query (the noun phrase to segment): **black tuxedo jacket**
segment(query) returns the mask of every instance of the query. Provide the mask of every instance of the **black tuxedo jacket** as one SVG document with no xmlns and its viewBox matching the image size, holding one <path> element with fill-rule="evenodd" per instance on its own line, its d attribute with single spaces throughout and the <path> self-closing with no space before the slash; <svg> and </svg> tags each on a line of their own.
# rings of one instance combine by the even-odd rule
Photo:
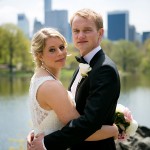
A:
<svg viewBox="0 0 150 150">
<path fill-rule="evenodd" d="M 118 72 L 116 67 L 112 60 L 108 56 L 104 54 L 103 50 L 100 50 L 92 59 L 90 63 L 92 70 L 89 72 L 87 77 L 82 79 L 77 87 L 75 99 L 76 103 L 76 108 L 81 116 L 78 118 L 71 121 L 64 127 L 60 130 L 48 135 L 44 139 L 44 144 L 48 150 L 64 150 L 69 147 L 73 150 L 111 150 L 116 150 L 114 139 L 110 138 L 104 140 L 89 142 L 84 141 L 87 137 L 94 133 L 96 130 L 100 129 L 102 125 L 112 125 L 114 121 L 114 115 L 116 107 L 120 92 L 120 80 Z M 73 82 L 77 74 L 77 70 L 74 76 L 69 88 L 70 89 Z"/>
</svg>

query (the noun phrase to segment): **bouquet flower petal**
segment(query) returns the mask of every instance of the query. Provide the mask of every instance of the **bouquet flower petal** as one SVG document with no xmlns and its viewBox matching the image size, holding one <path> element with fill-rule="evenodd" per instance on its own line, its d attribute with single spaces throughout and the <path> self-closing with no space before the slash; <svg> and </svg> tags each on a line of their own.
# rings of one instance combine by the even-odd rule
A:
<svg viewBox="0 0 150 150">
<path fill-rule="evenodd" d="M 120 140 L 126 140 L 129 136 L 133 136 L 135 134 L 138 127 L 138 122 L 137 124 L 136 120 L 134 120 L 130 110 L 126 107 L 120 104 L 117 104 L 115 115 L 115 124 L 117 125 L 119 132 L 118 140 L 119 139 Z"/>
<path fill-rule="evenodd" d="M 89 64 L 80 63 L 79 66 L 79 71 L 82 77 L 85 78 L 87 76 L 89 75 L 87 73 L 92 70 L 92 69 Z"/>
</svg>

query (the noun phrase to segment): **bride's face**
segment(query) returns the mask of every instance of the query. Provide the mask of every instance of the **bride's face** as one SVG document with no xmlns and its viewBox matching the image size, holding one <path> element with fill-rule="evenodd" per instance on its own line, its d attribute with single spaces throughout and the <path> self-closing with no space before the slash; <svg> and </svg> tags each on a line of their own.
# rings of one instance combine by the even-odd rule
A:
<svg viewBox="0 0 150 150">
<path fill-rule="evenodd" d="M 60 68 L 64 67 L 66 61 L 67 51 L 67 50 L 63 42 L 60 38 L 56 37 L 52 37 L 48 38 L 45 42 L 45 47 L 42 54 L 41 58 L 44 63 L 44 65 L 51 70 L 52 69 L 62 69 Z"/>
</svg>

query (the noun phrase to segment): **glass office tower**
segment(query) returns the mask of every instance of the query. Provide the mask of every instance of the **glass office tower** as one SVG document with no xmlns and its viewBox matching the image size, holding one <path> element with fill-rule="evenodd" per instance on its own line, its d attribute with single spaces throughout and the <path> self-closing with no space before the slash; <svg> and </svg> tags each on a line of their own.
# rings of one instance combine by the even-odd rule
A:
<svg viewBox="0 0 150 150">
<path fill-rule="evenodd" d="M 109 40 L 115 41 L 123 39 L 125 40 L 129 40 L 129 15 L 128 11 L 116 11 L 112 12 L 109 12 L 108 15 L 108 36 L 107 36 Z"/>
</svg>

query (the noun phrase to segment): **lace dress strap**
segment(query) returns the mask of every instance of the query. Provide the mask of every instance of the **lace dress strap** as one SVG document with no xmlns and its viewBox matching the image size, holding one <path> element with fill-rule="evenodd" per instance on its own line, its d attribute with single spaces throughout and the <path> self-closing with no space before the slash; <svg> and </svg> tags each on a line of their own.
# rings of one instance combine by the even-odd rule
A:
<svg viewBox="0 0 150 150">
<path fill-rule="evenodd" d="M 32 119 L 33 123 L 33 126 L 36 127 L 40 126 L 40 125 L 45 118 L 47 117 L 50 112 L 50 111 L 43 109 L 39 104 L 36 98 L 38 88 L 46 81 L 51 80 L 55 80 L 52 76 L 36 77 L 33 76 L 31 80 L 29 91 L 29 95 L 30 99 L 29 104 L 31 112 Z"/>
<path fill-rule="evenodd" d="M 37 91 L 40 86 L 46 81 L 51 80 L 55 80 L 52 76 L 48 76 L 36 77 L 33 76 L 31 80 L 29 91 L 29 93 L 33 101 L 35 101 L 37 104 L 38 106 L 39 104 L 36 98 Z"/>
</svg>

